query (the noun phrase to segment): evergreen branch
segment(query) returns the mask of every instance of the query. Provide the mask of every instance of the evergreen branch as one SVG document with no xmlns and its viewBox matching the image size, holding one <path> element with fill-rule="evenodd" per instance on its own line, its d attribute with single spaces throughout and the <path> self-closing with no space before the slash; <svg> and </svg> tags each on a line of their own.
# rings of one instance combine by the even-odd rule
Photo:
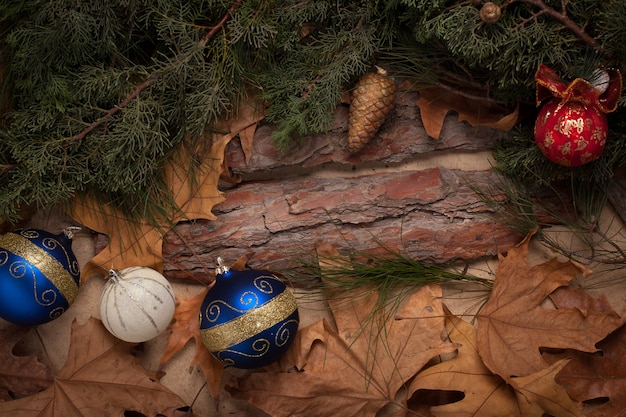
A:
<svg viewBox="0 0 626 417">
<path fill-rule="evenodd" d="M 142 91 L 156 83 L 168 69 L 174 68 L 187 59 L 190 53 L 181 53 L 177 59 L 163 70 L 152 74 L 148 79 L 138 86 L 125 98 L 117 105 L 108 110 L 104 115 L 93 122 L 85 129 L 71 137 L 64 145 L 66 147 L 77 141 L 81 141 L 91 132 L 95 129 L 100 126 L 121 110 L 130 104 Z M 221 29 L 232 16 L 237 9 L 241 4 L 243 0 L 235 0 L 227 11 L 216 25 L 202 37 L 198 43 L 199 47 L 204 47 L 209 40 Z"/>
</svg>

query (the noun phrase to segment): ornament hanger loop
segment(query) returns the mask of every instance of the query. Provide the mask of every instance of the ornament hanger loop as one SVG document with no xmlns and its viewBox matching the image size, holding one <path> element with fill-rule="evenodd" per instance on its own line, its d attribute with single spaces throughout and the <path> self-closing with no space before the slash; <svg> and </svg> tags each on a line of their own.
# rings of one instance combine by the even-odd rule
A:
<svg viewBox="0 0 626 417">
<path fill-rule="evenodd" d="M 65 228 L 62 231 L 70 240 L 74 238 L 75 234 L 82 230 L 82 228 L 78 226 L 69 226 Z"/>
</svg>

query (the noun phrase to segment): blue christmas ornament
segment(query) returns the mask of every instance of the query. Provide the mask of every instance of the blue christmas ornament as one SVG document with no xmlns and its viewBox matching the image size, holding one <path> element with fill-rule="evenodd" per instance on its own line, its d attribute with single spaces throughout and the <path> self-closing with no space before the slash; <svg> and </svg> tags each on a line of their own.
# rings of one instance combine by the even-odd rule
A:
<svg viewBox="0 0 626 417">
<path fill-rule="evenodd" d="M 15 324 L 25 326 L 34 326 L 48 322 L 60 316 L 73 302 L 77 295 L 80 279 L 80 268 L 71 246 L 72 230 L 68 229 L 63 234 L 55 235 L 40 229 L 20 229 L 0 236 L 0 317 Z"/>
<path fill-rule="evenodd" d="M 277 277 L 264 271 L 254 270 L 235 271 L 223 266 L 219 257 L 216 275 L 216 281 L 203 300 L 200 313 L 200 327 L 204 345 L 219 360 L 225 364 L 238 368 L 249 369 L 261 367 L 276 361 L 292 342 L 298 329 L 299 317 L 295 297 Z"/>
</svg>

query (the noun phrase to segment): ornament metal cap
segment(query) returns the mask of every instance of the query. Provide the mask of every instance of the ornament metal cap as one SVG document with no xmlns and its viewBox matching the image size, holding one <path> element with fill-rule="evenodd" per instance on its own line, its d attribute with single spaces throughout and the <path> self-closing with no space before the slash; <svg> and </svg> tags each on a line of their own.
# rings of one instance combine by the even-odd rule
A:
<svg viewBox="0 0 626 417">
<path fill-rule="evenodd" d="M 110 269 L 108 275 L 108 279 L 113 281 L 114 283 L 119 281 L 120 279 L 121 281 L 121 276 L 120 272 L 114 269 Z"/>
<path fill-rule="evenodd" d="M 229 271 L 230 267 L 224 264 L 224 262 L 223 258 L 219 257 L 217 257 L 216 262 L 216 267 L 215 271 L 216 275 L 222 275 Z"/>
</svg>

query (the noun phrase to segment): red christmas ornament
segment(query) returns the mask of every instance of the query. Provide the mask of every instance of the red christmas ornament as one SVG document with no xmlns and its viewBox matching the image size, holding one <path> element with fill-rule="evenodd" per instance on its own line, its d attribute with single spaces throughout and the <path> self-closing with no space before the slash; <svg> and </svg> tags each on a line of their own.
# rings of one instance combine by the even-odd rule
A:
<svg viewBox="0 0 626 417">
<path fill-rule="evenodd" d="M 608 124 L 606 114 L 616 110 L 622 87 L 621 74 L 616 70 L 608 70 L 610 81 L 606 91 L 602 92 L 594 87 L 589 81 L 579 78 L 568 84 L 562 81 L 556 73 L 545 65 L 541 65 L 535 76 L 537 84 L 537 106 L 546 101 L 538 114 L 535 126 L 535 140 L 542 153 L 554 163 L 568 167 L 576 167 L 597 159 L 603 151 L 606 143 Z"/>
</svg>

